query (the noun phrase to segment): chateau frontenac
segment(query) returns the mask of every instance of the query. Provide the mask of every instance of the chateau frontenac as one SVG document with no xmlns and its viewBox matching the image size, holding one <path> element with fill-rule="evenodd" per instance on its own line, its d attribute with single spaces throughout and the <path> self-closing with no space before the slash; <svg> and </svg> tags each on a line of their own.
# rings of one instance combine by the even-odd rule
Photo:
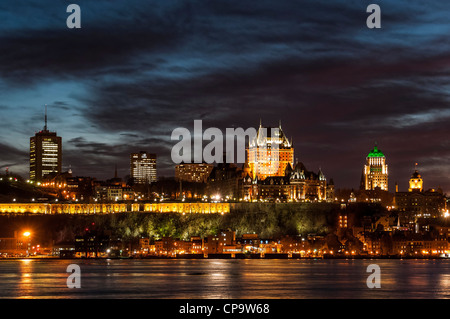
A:
<svg viewBox="0 0 450 319">
<path fill-rule="evenodd" d="M 227 196 L 231 199 L 237 199 L 245 201 L 319 201 L 334 200 L 334 184 L 332 178 L 329 183 L 320 168 L 317 172 L 307 170 L 302 162 L 294 163 L 294 149 L 292 141 L 288 140 L 280 125 L 276 128 L 270 127 L 264 127 L 260 124 L 256 137 L 250 141 L 247 150 L 247 162 L 240 168 L 233 164 L 223 163 L 214 168 L 208 180 L 209 194 L 220 193 L 221 198 Z"/>
</svg>

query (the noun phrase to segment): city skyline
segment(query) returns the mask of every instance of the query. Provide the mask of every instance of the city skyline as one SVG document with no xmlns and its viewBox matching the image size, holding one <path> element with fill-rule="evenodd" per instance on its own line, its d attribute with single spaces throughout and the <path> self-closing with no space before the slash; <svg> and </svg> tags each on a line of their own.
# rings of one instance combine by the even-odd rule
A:
<svg viewBox="0 0 450 319">
<path fill-rule="evenodd" d="M 378 147 L 378 143 L 376 141 L 373 147 L 370 151 L 366 158 L 366 165 L 363 166 L 363 174 L 365 181 L 365 189 L 367 190 L 371 189 L 373 190 L 378 186 L 375 184 L 372 186 L 368 186 L 368 173 L 372 166 L 377 167 L 377 164 L 382 164 L 383 167 L 386 166 L 383 170 L 383 174 L 386 173 L 386 180 L 382 182 L 383 184 L 381 187 L 382 190 L 391 191 L 391 188 L 394 188 L 394 191 L 398 191 L 398 186 L 406 183 L 403 181 L 399 182 L 395 181 L 395 186 L 391 187 L 388 187 L 389 183 L 387 181 L 388 171 L 387 173 L 387 165 L 385 156 L 382 152 Z M 152 182 L 156 182 L 156 160 L 157 154 L 150 154 L 144 150 L 139 152 L 134 152 L 130 154 L 130 162 L 131 166 L 129 171 L 125 176 L 132 178 L 142 178 L 134 176 L 134 174 L 143 174 L 136 171 L 137 167 L 141 165 L 136 162 L 137 157 L 144 156 L 144 160 L 148 160 L 145 158 L 148 156 L 152 157 L 153 165 L 152 163 L 151 173 L 147 172 L 146 174 L 152 174 Z M 36 136 L 47 133 L 52 134 L 56 136 L 56 132 L 52 132 L 48 130 L 47 123 L 47 114 L 45 114 L 45 122 L 44 129 L 40 131 L 36 132 Z M 163 176 L 163 178 L 171 177 L 175 177 L 175 180 L 177 174 L 176 170 L 178 165 L 174 163 L 172 167 L 174 174 L 167 176 Z M 124 178 L 117 175 L 117 165 L 115 165 L 114 178 Z M 417 169 L 418 163 L 414 163 L 414 173 L 419 174 Z M 234 164 L 245 169 L 244 163 L 236 163 Z M 297 164 L 302 162 L 295 158 L 293 167 Z M 438 187 L 434 186 L 435 187 L 429 187 L 426 189 L 432 189 L 441 188 L 439 185 Z M 246 143 L 246 148 L 250 147 L 251 142 Z M 64 172 L 60 169 L 55 173 L 62 173 Z M 195 161 L 191 161 L 191 165 L 196 165 Z M 259 130 L 263 127 L 261 121 L 260 123 Z M 250 162 L 246 158 L 246 164 L 248 165 Z M 208 163 L 213 165 L 217 165 L 219 163 Z M 281 121 L 279 124 L 280 133 L 281 129 Z M 286 138 L 284 134 L 285 133 L 281 133 L 284 139 Z M 294 147 L 294 144 L 290 144 L 289 147 Z M 32 173 L 32 169 L 30 165 L 30 174 Z M 61 137 L 58 137 L 60 141 L 59 143 L 61 144 Z M 319 168 L 319 172 L 321 172 L 323 168 Z M 107 175 L 105 179 L 112 177 Z M 358 187 L 350 187 L 356 190 Z M 33 141 L 35 137 L 29 138 Z M 280 172 L 284 172 L 283 167 Z M 93 178 L 98 178 L 94 174 Z M 150 162 L 145 164 L 146 167 Z M 204 161 L 203 164 L 198 165 L 203 165 L 206 163 Z M 334 180 L 332 176 L 330 180 Z M 225 143 L 225 137 L 224 139 L 224 145 Z M 71 167 L 69 169 L 71 172 Z M 59 152 L 61 153 L 61 149 Z M 422 183 L 423 186 L 423 180 Z"/>
<path fill-rule="evenodd" d="M 365 158 L 368 164 L 369 160 L 373 160 L 374 155 L 371 153 L 375 152 L 379 152 L 380 156 L 382 156 L 384 161 L 386 161 L 385 156 L 378 147 L 378 143 L 375 142 L 369 153 Z M 404 180 L 392 182 L 396 185 L 392 186 L 389 186 L 386 190 L 383 186 L 382 189 L 385 190 L 395 192 L 400 184 L 400 191 L 403 191 L 403 184 L 409 185 L 405 178 Z M 114 169 L 113 177 L 115 178 L 119 177 L 120 178 L 128 177 L 133 178 L 133 164 L 131 164 L 131 168 L 122 176 L 117 175 L 118 168 L 116 163 Z M 51 132 L 53 131 L 48 130 L 47 119 L 47 113 L 45 113 L 44 127 L 43 130 L 36 131 L 35 135 L 43 134 L 48 132 L 56 136 L 56 132 Z M 176 177 L 176 166 L 177 166 L 174 162 L 171 168 L 174 174 L 169 174 L 165 176 L 164 175 L 161 177 L 165 178 L 169 177 L 170 178 Z M 136 155 L 140 153 L 145 153 L 145 154 L 149 153 L 145 151 L 141 151 L 137 152 L 135 151 L 128 155 L 128 160 L 130 160 L 130 156 Z M 433 189 L 442 188 L 441 185 L 437 186 L 423 187 L 429 189 Z M 341 188 L 345 189 L 346 188 L 358 189 L 357 185 L 349 187 L 339 187 L 339 184 L 337 189 Z M 363 174 L 367 180 L 365 171 L 367 170 L 369 166 L 365 165 L 363 167 Z M 294 165 L 298 163 L 302 163 L 303 162 L 296 157 L 295 156 Z M 417 169 L 418 163 L 414 163 L 414 169 L 410 172 L 416 172 L 417 174 Z M 108 172 L 103 179 L 109 179 L 113 176 Z M 98 178 L 98 175 L 93 175 L 89 176 L 97 179 L 101 179 L 103 178 Z M 244 167 L 242 163 L 234 163 L 240 167 Z M 31 174 L 31 168 L 29 165 L 28 169 L 28 173 Z M 156 164 L 156 158 L 157 154 L 149 154 L 155 156 L 154 160 Z M 260 119 L 260 124 L 259 128 L 264 127 Z M 156 174 L 156 168 L 153 168 L 154 172 L 151 174 Z M 68 170 L 72 171 L 71 165 L 69 165 Z M 64 172 L 64 170 L 59 169 L 58 173 Z M 75 174 L 75 176 L 83 176 L 83 174 Z M 280 130 L 281 128 L 281 120 L 279 123 Z M 291 147 L 295 147 L 294 143 L 292 143 Z M 57 136 L 59 137 L 61 145 L 61 136 Z M 34 136 L 29 139 L 34 140 Z M 217 163 L 212 163 L 213 165 L 217 165 Z M 27 179 L 27 175 L 24 176 L 24 178 Z M 371 188 L 367 188 L 367 185 L 365 189 L 373 189 Z M 195 162 L 193 161 L 190 163 L 195 164 Z M 323 170 L 320 167 L 319 171 Z M 334 179 L 331 175 L 331 179 L 334 180 Z M 225 144 L 225 137 L 224 139 L 224 146 Z M 246 143 L 247 148 L 249 144 Z M 9 167 L 7 167 L 8 171 L 9 173 Z M 124 170 L 122 167 L 122 171 Z M 130 164 L 130 162 L 127 163 Z"/>
<path fill-rule="evenodd" d="M 425 182 L 424 189 L 441 187 L 446 193 L 450 193 L 449 168 L 448 88 L 448 44 L 445 40 L 449 30 L 445 12 L 450 4 L 382 3 L 383 27 L 379 31 L 365 28 L 366 4 L 354 2 L 319 2 L 304 4 L 258 2 L 250 6 L 240 3 L 160 3 L 79 2 L 83 13 L 82 30 L 68 30 L 65 25 L 66 6 L 40 0 L 35 6 L 0 4 L 3 14 L 1 55 L 5 58 L 0 69 L 2 97 L 0 116 L 6 124 L 0 130 L 0 169 L 27 176 L 29 168 L 29 137 L 42 128 L 44 121 L 44 104 L 48 105 L 49 130 L 56 131 L 63 141 L 63 171 L 71 167 L 75 175 L 95 176 L 100 179 L 112 178 L 117 164 L 119 176 L 129 175 L 129 154 L 141 150 L 158 154 L 158 176 L 173 176 L 175 164 L 170 161 L 170 132 L 177 127 L 191 127 L 194 119 L 202 119 L 205 127 L 256 127 L 260 118 L 266 126 L 275 126 L 280 119 L 287 136 L 292 136 L 297 159 L 310 168 L 322 168 L 327 178 L 333 178 L 338 188 L 357 188 L 366 156 L 376 141 L 389 162 L 389 190 L 393 191 L 397 181 L 401 190 L 406 190 L 416 162 Z"/>
</svg>

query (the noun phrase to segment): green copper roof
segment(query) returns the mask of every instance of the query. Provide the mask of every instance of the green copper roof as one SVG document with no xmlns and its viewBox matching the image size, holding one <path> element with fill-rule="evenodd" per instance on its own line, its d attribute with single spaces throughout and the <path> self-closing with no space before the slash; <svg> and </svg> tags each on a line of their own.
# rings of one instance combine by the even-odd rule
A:
<svg viewBox="0 0 450 319">
<path fill-rule="evenodd" d="M 379 150 L 377 146 L 374 146 L 374 147 L 370 152 L 367 157 L 385 157 L 385 155 Z"/>
</svg>

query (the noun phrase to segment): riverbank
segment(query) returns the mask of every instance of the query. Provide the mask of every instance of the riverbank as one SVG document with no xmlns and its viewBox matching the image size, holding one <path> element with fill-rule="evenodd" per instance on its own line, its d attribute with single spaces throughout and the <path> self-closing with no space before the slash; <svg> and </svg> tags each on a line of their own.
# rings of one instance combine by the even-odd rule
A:
<svg viewBox="0 0 450 319">
<path fill-rule="evenodd" d="M 395 260 L 450 260 L 450 257 L 440 256 L 392 256 L 388 255 L 382 256 L 365 256 L 361 255 L 351 256 L 309 256 L 303 257 L 295 254 L 291 255 L 287 254 L 266 254 L 262 256 L 258 254 L 237 254 L 233 255 L 227 254 L 211 254 L 207 255 L 197 254 L 182 254 L 184 255 L 172 256 L 161 256 L 155 255 L 128 257 L 91 257 L 87 258 L 83 257 L 69 257 L 47 256 L 8 257 L 0 258 L 0 262 L 3 260 L 21 260 L 25 259 L 44 260 L 133 260 L 160 259 L 164 260 L 189 259 L 250 259 L 254 260 L 261 259 L 274 259 L 297 260 L 320 260 L 324 259 L 353 260 L 384 260 L 388 259 Z"/>
</svg>

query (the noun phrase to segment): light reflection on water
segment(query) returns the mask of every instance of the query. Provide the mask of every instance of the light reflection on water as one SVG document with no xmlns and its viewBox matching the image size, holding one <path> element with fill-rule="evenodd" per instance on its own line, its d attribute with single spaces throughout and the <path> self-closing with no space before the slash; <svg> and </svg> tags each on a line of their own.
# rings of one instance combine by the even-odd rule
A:
<svg viewBox="0 0 450 319">
<path fill-rule="evenodd" d="M 280 298 L 286 299 L 315 298 L 450 298 L 450 260 L 35 260 L 0 260 L 0 298 L 187 298 L 233 298 L 237 299 Z M 66 285 L 67 276 L 66 267 L 73 262 L 81 267 L 81 289 L 69 289 Z M 381 289 L 369 289 L 366 284 L 366 279 L 370 274 L 366 270 L 369 264 L 378 264 L 381 269 Z"/>
</svg>

